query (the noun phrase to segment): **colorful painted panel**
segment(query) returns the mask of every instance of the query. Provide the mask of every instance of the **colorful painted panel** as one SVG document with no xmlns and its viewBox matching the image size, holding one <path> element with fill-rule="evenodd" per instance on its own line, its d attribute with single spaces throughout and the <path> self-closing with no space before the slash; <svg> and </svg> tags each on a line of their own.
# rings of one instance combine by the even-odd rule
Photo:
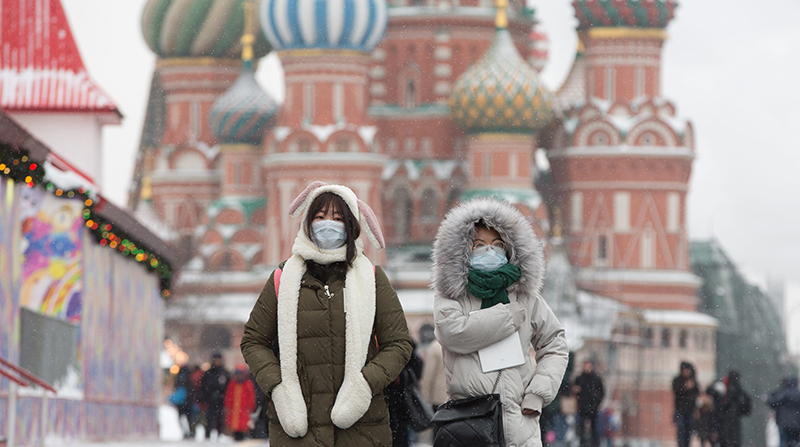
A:
<svg viewBox="0 0 800 447">
<path fill-rule="evenodd" d="M 82 214 L 84 205 L 81 201 L 56 198 L 41 188 L 23 188 L 20 192 L 24 258 L 22 270 L 22 283 L 20 293 L 22 306 L 45 315 L 51 316 L 77 323 L 81 320 L 83 287 L 82 245 L 84 221 Z"/>
<path fill-rule="evenodd" d="M 0 179 L 0 357 L 16 362 L 18 358 L 18 310 L 19 306 L 18 297 L 18 288 L 20 271 L 19 252 L 20 241 L 19 210 L 18 189 L 11 180 Z M 8 390 L 8 380 L 0 378 L 0 395 Z M 2 426 L 0 433 L 6 429 Z"/>
</svg>

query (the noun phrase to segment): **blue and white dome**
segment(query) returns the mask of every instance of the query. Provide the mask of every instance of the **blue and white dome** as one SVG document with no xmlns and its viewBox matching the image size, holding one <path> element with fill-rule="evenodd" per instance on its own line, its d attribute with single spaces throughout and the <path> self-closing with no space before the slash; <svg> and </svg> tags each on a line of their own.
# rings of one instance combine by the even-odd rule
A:
<svg viewBox="0 0 800 447">
<path fill-rule="evenodd" d="M 385 0 L 263 0 L 260 5 L 260 21 L 267 39 L 275 50 L 306 49 L 343 49 L 367 52 L 371 52 L 381 40 L 385 32 L 388 19 L 388 8 Z"/>
</svg>

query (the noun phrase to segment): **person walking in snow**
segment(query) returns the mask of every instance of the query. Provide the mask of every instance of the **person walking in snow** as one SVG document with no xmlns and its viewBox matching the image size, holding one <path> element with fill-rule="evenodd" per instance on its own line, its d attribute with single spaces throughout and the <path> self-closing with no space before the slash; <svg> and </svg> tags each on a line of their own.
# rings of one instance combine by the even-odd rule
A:
<svg viewBox="0 0 800 447">
<path fill-rule="evenodd" d="M 412 347 L 402 307 L 384 271 L 371 263 L 363 253 L 362 230 L 376 247 L 385 248 L 385 242 L 373 211 L 347 187 L 314 181 L 290 204 L 289 214 L 301 217 L 301 225 L 292 248 L 292 256 L 271 275 L 256 303 L 246 324 L 241 343 L 241 350 L 260 387 L 269 397 L 268 409 L 270 445 L 274 447 L 332 447 L 389 446 L 393 442 L 384 390 L 399 374 L 410 358 Z"/>
<path fill-rule="evenodd" d="M 673 420 L 677 428 L 677 439 L 678 447 L 689 447 L 691 436 L 695 426 L 695 412 L 697 408 L 697 400 L 699 393 L 699 387 L 696 379 L 695 368 L 690 362 L 682 362 L 680 366 L 680 374 L 672 380 L 672 388 L 674 395 L 674 413 Z"/>
<path fill-rule="evenodd" d="M 249 431 L 248 423 L 250 422 L 251 414 L 256 408 L 256 398 L 255 387 L 249 376 L 246 365 L 241 364 L 236 366 L 234 374 L 227 387 L 225 395 L 224 404 L 226 412 L 226 424 L 229 430 L 233 434 L 235 442 L 244 440 L 245 433 Z"/>
<path fill-rule="evenodd" d="M 544 260 L 541 245 L 528 220 L 513 205 L 493 199 L 476 199 L 462 204 L 450 211 L 437 232 L 433 250 L 434 316 L 436 335 L 443 349 L 447 393 L 450 400 L 499 393 L 503 412 L 503 429 L 506 445 L 541 447 L 541 436 L 538 419 L 543 407 L 555 398 L 568 362 L 568 351 L 563 327 L 540 294 L 544 275 Z M 510 337 L 518 333 L 523 355 L 523 364 L 484 373 L 478 351 Z M 529 345 L 535 349 L 535 367 L 530 358 Z"/>
<path fill-rule="evenodd" d="M 576 435 L 578 438 L 581 446 L 585 445 L 584 438 L 586 434 L 586 425 L 589 424 L 589 438 L 591 447 L 599 447 L 600 435 L 597 425 L 600 405 L 604 397 L 604 385 L 602 379 L 594 370 L 594 363 L 588 360 L 583 362 L 583 372 L 574 381 L 573 389 L 577 398 L 578 409 L 576 421 Z"/>
<path fill-rule="evenodd" d="M 800 446 L 800 389 L 798 389 L 798 377 L 790 377 L 784 379 L 782 387 L 770 394 L 767 400 L 767 404 L 771 406 L 775 411 L 775 418 L 781 437 L 787 447 L 796 447 Z"/>
<path fill-rule="evenodd" d="M 211 368 L 205 372 L 201 381 L 202 398 L 207 407 L 206 412 L 205 438 L 210 440 L 211 430 L 216 430 L 218 439 L 223 432 L 224 426 L 224 398 L 229 379 L 229 372 L 224 368 L 222 356 L 219 352 L 212 353 Z"/>
<path fill-rule="evenodd" d="M 741 447 L 741 418 L 750 414 L 752 407 L 750 396 L 743 390 L 740 380 L 741 376 L 738 371 L 732 369 L 727 376 L 711 385 L 707 392 L 714 400 L 714 423 L 719 442 L 721 447 Z"/>
</svg>

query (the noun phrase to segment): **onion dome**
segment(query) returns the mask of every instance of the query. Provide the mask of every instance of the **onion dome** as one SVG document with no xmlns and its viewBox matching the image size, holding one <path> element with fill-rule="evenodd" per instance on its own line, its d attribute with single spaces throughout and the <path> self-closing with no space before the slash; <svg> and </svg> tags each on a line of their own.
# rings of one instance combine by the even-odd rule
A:
<svg viewBox="0 0 800 447">
<path fill-rule="evenodd" d="M 243 5 L 246 0 L 148 0 L 145 6 L 142 19 L 142 31 L 146 42 L 152 51 L 162 58 L 177 57 L 203 57 L 238 58 L 242 50 L 240 39 L 244 31 L 244 20 Z M 255 57 L 259 58 L 270 52 L 270 46 L 261 33 L 256 32 L 257 37 L 254 46 Z M 253 23 L 254 31 L 258 31 L 259 23 Z"/>
<path fill-rule="evenodd" d="M 266 128 L 277 114 L 279 107 L 275 101 L 257 84 L 251 64 L 247 63 L 233 86 L 216 100 L 211 109 L 209 119 L 209 125 L 214 135 L 221 143 L 234 144 L 240 143 L 255 145 L 260 145 L 266 133 Z"/>
<path fill-rule="evenodd" d="M 451 115 L 456 122 L 470 133 L 500 132 L 509 133 L 531 133 L 542 129 L 553 117 L 551 94 L 545 90 L 533 68 L 520 56 L 507 29 L 504 14 L 498 14 L 498 27 L 494 40 L 484 57 L 468 69 L 455 83 L 450 99 Z"/>
<path fill-rule="evenodd" d="M 277 50 L 308 49 L 351 50 L 370 53 L 381 40 L 385 32 L 388 20 L 387 0 L 262 0 L 260 11 L 261 24 L 265 34 L 272 47 Z"/>
<path fill-rule="evenodd" d="M 665 28 L 674 16 L 675 9 L 678 5 L 675 0 L 573 0 L 573 4 L 579 23 L 578 29 L 586 29 L 594 27 L 626 27 L 649 28 Z"/>
<path fill-rule="evenodd" d="M 243 67 L 241 74 L 231 88 L 218 98 L 212 106 L 209 118 L 209 126 L 216 137 L 221 143 L 260 145 L 265 135 L 267 126 L 277 114 L 279 107 L 261 88 L 255 79 L 253 65 L 255 36 L 250 32 L 246 31 L 241 39 Z M 254 20 L 253 5 L 247 4 L 244 14 L 245 29 L 250 30 Z"/>
</svg>

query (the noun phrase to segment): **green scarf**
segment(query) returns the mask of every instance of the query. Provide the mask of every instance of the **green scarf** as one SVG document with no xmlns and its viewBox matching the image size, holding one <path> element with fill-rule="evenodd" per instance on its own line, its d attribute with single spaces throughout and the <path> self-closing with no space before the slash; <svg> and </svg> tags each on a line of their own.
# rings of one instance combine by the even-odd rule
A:
<svg viewBox="0 0 800 447">
<path fill-rule="evenodd" d="M 496 270 L 488 272 L 480 271 L 470 268 L 468 275 L 468 288 L 471 294 L 482 299 L 482 304 L 481 309 L 485 309 L 493 306 L 496 304 L 506 304 L 510 303 L 506 289 L 520 278 L 521 274 L 519 267 L 509 263 L 507 263 Z"/>
</svg>

